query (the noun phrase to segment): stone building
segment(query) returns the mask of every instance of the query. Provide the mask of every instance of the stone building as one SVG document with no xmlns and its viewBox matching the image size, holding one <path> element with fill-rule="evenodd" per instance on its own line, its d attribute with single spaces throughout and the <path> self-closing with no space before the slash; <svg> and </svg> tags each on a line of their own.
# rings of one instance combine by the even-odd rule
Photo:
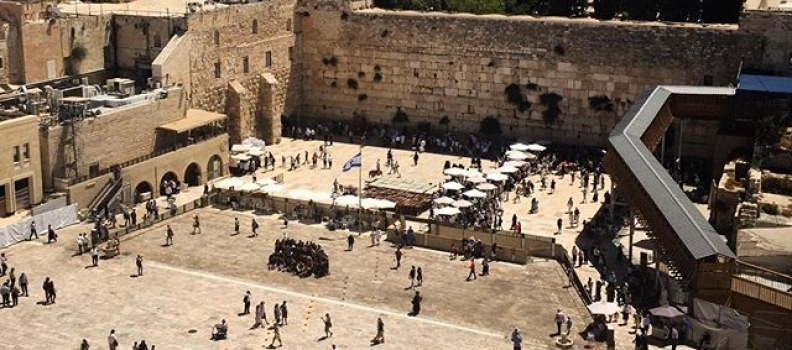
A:
<svg viewBox="0 0 792 350">
<path fill-rule="evenodd" d="M 7 118 L 0 117 L 0 165 L 0 217 L 12 214 L 20 210 L 26 209 L 41 202 L 44 194 L 42 186 L 42 169 L 39 161 L 40 157 L 39 137 L 38 133 L 40 117 L 31 115 Z"/>
</svg>

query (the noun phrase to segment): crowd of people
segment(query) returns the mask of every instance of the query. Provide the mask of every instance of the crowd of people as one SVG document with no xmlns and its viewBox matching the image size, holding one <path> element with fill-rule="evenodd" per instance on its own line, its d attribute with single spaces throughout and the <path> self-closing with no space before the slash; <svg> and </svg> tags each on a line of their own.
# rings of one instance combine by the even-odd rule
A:
<svg viewBox="0 0 792 350">
<path fill-rule="evenodd" d="M 301 277 L 308 277 L 313 275 L 317 278 L 323 277 L 329 274 L 329 260 L 327 255 L 320 245 L 314 243 L 309 241 L 296 240 L 289 238 L 285 238 L 276 240 L 274 252 L 269 256 L 268 263 L 268 268 L 271 270 L 275 269 L 291 273 Z"/>
</svg>

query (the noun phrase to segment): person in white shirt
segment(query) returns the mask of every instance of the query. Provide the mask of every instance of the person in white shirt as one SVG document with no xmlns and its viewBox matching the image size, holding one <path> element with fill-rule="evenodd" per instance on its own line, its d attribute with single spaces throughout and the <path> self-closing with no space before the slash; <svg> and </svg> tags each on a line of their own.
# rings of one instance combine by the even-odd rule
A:
<svg viewBox="0 0 792 350">
<path fill-rule="evenodd" d="M 108 338 L 109 349 L 112 350 L 116 350 L 119 344 L 117 339 L 115 335 L 115 331 L 116 330 L 112 329 Z"/>
<path fill-rule="evenodd" d="M 79 233 L 77 239 L 78 248 L 78 252 L 81 256 L 84 252 L 85 242 L 85 239 L 82 233 Z"/>
</svg>

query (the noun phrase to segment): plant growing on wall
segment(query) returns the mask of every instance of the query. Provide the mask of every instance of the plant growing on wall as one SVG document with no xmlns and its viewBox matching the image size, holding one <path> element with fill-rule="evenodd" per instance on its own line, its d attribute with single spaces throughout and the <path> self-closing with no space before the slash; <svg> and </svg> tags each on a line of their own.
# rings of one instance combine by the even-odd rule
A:
<svg viewBox="0 0 792 350">
<path fill-rule="evenodd" d="M 73 62 L 77 63 L 81 62 L 87 57 L 88 51 L 86 47 L 82 44 L 80 43 L 76 43 L 78 44 L 75 44 L 70 53 L 69 57 Z"/>
<path fill-rule="evenodd" d="M 363 101 L 367 100 L 367 94 L 359 94 L 358 97 L 358 101 Z"/>
<path fill-rule="evenodd" d="M 480 126 L 479 133 L 489 136 L 499 136 L 501 133 L 501 128 L 500 121 L 496 118 L 492 116 L 489 116 L 485 118 L 480 122 Z"/>
<path fill-rule="evenodd" d="M 378 72 L 374 74 L 373 81 L 378 83 L 382 81 L 382 77 L 381 73 Z"/>
<path fill-rule="evenodd" d="M 531 106 L 531 104 L 523 94 L 521 89 L 518 84 L 513 83 L 508 85 L 505 89 L 505 93 L 507 97 L 507 101 L 516 107 L 519 112 L 524 112 L 528 110 Z"/>
<path fill-rule="evenodd" d="M 446 132 L 448 132 L 450 123 L 451 122 L 449 117 L 446 115 L 447 116 L 442 116 L 439 121 L 439 124 L 445 127 L 446 128 Z"/>
<path fill-rule="evenodd" d="M 358 78 L 362 79 L 363 78 L 365 77 L 365 72 L 361 71 L 359 72 L 358 73 Z"/>
<path fill-rule="evenodd" d="M 395 125 L 403 125 L 409 123 L 409 118 L 408 114 L 401 109 L 401 107 L 397 107 L 397 109 L 392 118 L 392 123 Z"/>
<path fill-rule="evenodd" d="M 334 67 L 337 65 L 338 61 L 336 57 L 335 56 L 332 56 L 328 57 L 322 58 L 322 63 L 325 65 L 333 66 Z"/>
<path fill-rule="evenodd" d="M 545 109 L 542 114 L 544 120 L 547 126 L 552 125 L 556 123 L 561 113 L 561 110 L 559 104 L 563 98 L 562 96 L 554 92 L 549 92 L 541 95 L 539 100 L 541 105 L 545 107 Z"/>
<path fill-rule="evenodd" d="M 553 50 L 557 55 L 561 55 L 562 57 L 565 53 L 565 50 L 563 46 L 560 44 L 558 44 L 554 46 Z"/>
<path fill-rule="evenodd" d="M 533 83 L 529 83 L 527 84 L 526 85 L 526 89 L 530 91 L 536 91 L 540 88 L 539 87 L 537 84 Z"/>
<path fill-rule="evenodd" d="M 608 96 L 604 95 L 597 95 L 595 96 L 591 96 L 588 100 L 590 108 L 595 111 L 600 112 L 612 112 L 614 107 L 613 103 Z"/>
<path fill-rule="evenodd" d="M 347 80 L 347 86 L 348 88 L 357 90 L 358 88 L 358 84 L 357 80 L 351 78 Z"/>
</svg>

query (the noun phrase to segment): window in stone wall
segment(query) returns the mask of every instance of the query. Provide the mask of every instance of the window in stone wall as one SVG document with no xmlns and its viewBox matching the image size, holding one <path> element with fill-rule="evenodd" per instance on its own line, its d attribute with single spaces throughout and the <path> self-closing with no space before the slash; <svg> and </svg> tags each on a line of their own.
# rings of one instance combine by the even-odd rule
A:
<svg viewBox="0 0 792 350">
<path fill-rule="evenodd" d="M 216 45 L 220 45 L 220 35 L 219 31 L 216 30 L 214 33 L 214 44 Z"/>
<path fill-rule="evenodd" d="M 0 58 L 0 68 L 4 68 L 4 62 L 3 58 Z"/>
<path fill-rule="evenodd" d="M 30 160 L 30 147 L 29 143 L 24 143 L 22 149 L 22 159 L 25 160 Z"/>
<path fill-rule="evenodd" d="M 249 57 L 245 56 L 242 61 L 243 69 L 243 73 L 247 74 L 248 72 L 249 74 Z"/>
<path fill-rule="evenodd" d="M 20 146 L 14 146 L 13 159 L 14 163 L 19 163 L 21 160 L 21 151 Z"/>
<path fill-rule="evenodd" d="M 159 34 L 155 34 L 154 39 L 154 48 L 161 48 L 162 46 L 161 38 Z"/>
<path fill-rule="evenodd" d="M 265 66 L 267 67 L 271 67 L 272 65 L 272 58 L 271 51 L 266 51 L 265 56 Z"/>
<path fill-rule="evenodd" d="M 257 34 L 258 32 L 258 21 L 254 19 L 252 23 L 252 32 L 253 34 Z"/>
<path fill-rule="evenodd" d="M 291 31 L 292 29 L 292 21 L 291 19 L 287 19 L 286 22 L 286 31 Z"/>
<path fill-rule="evenodd" d="M 293 47 L 289 47 L 288 50 L 288 56 L 290 61 L 293 60 Z M 0 62 L 2 62 L 1 60 Z"/>
<path fill-rule="evenodd" d="M 215 78 L 221 78 L 221 63 L 218 61 L 214 63 L 214 72 Z"/>
<path fill-rule="evenodd" d="M 702 83 L 706 86 L 713 86 L 714 84 L 714 80 L 712 75 L 705 75 L 704 78 L 704 83 Z"/>
</svg>

